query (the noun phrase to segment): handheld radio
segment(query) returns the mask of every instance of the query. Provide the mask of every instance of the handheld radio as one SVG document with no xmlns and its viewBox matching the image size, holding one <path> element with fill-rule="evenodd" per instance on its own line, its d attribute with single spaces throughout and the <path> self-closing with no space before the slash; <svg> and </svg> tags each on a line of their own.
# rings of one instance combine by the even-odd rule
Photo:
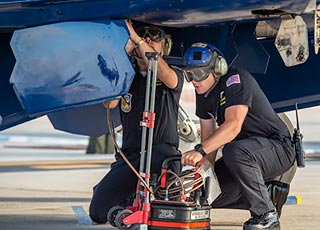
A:
<svg viewBox="0 0 320 230">
<path fill-rule="evenodd" d="M 305 167 L 305 162 L 304 157 L 305 159 L 305 154 L 302 143 L 303 136 L 300 132 L 299 124 L 298 111 L 298 107 L 296 102 L 295 106 L 296 112 L 296 116 L 297 128 L 294 129 L 293 140 L 295 151 L 296 152 L 297 166 L 301 168 L 301 167 Z"/>
</svg>

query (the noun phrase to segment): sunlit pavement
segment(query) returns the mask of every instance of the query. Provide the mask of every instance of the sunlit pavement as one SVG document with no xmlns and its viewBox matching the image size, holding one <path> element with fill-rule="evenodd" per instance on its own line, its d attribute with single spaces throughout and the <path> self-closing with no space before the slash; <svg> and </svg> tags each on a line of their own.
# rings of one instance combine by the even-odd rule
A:
<svg viewBox="0 0 320 230">
<path fill-rule="evenodd" d="M 52 230 L 73 229 L 78 230 L 101 229 L 115 229 L 109 225 L 93 225 L 88 216 L 88 208 L 92 192 L 92 188 L 107 172 L 113 159 L 113 155 L 85 154 L 85 148 L 88 142 L 88 138 L 84 136 L 67 135 L 62 132 L 53 129 L 44 117 L 31 122 L 27 125 L 18 126 L 0 133 L 0 230 Z M 309 230 L 319 229 L 320 219 L 320 165 L 319 156 L 308 161 L 305 169 L 298 169 L 295 177 L 291 185 L 290 196 L 300 196 L 302 204 L 284 205 L 281 220 L 281 230 Z M 248 212 L 241 210 L 211 210 L 211 216 L 212 224 L 211 229 L 237 230 L 242 229 L 242 223 L 249 218 Z M 319 129 L 320 123 L 314 113 L 301 113 L 301 128 L 305 130 L 305 140 L 314 141 L 319 140 Z M 187 104 L 184 109 L 194 112 Z M 311 118 L 304 123 L 303 117 Z M 290 116 L 294 122 L 294 116 Z M 186 148 L 192 148 L 192 144 Z"/>
<path fill-rule="evenodd" d="M 88 216 L 88 207 L 90 200 L 92 188 L 109 169 L 110 164 L 113 160 L 113 155 L 92 155 L 84 154 L 84 150 L 42 149 L 6 147 L 0 143 L 0 229 L 7 230 L 21 229 L 34 230 L 86 229 L 115 229 L 108 225 L 93 225 Z M 294 230 L 303 229 L 318 229 L 320 212 L 320 166 L 319 161 L 307 162 L 307 168 L 299 169 L 291 185 L 290 195 L 301 195 L 302 203 L 298 205 L 285 205 L 281 219 L 282 229 Z M 211 215 L 212 223 L 212 229 L 242 229 L 242 223 L 249 218 L 247 211 L 237 210 L 213 210 Z"/>
</svg>

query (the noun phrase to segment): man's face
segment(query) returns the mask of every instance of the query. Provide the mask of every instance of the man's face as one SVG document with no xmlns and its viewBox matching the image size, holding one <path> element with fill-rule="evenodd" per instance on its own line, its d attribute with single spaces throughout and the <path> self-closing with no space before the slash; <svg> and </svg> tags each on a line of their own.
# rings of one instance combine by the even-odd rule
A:
<svg viewBox="0 0 320 230">
<path fill-rule="evenodd" d="M 207 92 L 215 83 L 215 79 L 212 73 L 210 73 L 208 77 L 206 79 L 199 82 L 197 82 L 193 80 L 191 81 L 193 85 L 194 86 L 197 93 L 198 94 L 203 94 Z"/>
<path fill-rule="evenodd" d="M 148 37 L 145 38 L 145 39 L 149 46 L 153 48 L 154 50 L 160 54 L 164 53 L 162 52 L 163 50 L 163 41 L 158 41 L 160 42 L 153 41 Z"/>
<path fill-rule="evenodd" d="M 145 39 L 149 46 L 151 46 L 154 50 L 160 54 L 163 54 L 163 50 L 164 40 L 166 37 L 166 36 L 165 32 L 161 29 L 157 27 L 151 26 L 144 26 L 146 27 L 141 27 L 136 30 L 137 33 L 140 37 Z"/>
</svg>

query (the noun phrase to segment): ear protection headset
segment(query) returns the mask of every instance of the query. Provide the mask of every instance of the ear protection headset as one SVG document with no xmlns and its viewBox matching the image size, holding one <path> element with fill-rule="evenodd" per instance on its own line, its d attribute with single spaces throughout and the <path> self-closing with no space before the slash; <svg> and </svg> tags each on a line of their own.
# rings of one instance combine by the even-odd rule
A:
<svg viewBox="0 0 320 230">
<path fill-rule="evenodd" d="M 166 35 L 164 40 L 163 49 L 163 55 L 168 56 L 170 54 L 172 47 L 173 41 L 172 43 L 171 35 L 167 34 Z"/>
<path fill-rule="evenodd" d="M 206 65 L 211 67 L 211 70 L 214 74 L 217 81 L 220 77 L 224 75 L 228 72 L 228 65 L 223 55 L 218 48 L 210 44 L 204 43 L 195 43 L 190 47 L 191 53 L 189 50 L 189 57 L 184 57 L 186 62 L 186 58 L 188 59 L 188 63 L 184 63 L 188 66 L 204 66 Z M 197 60 L 195 60 L 195 52 L 199 52 L 200 50 L 202 53 L 201 57 Z M 208 51 L 209 49 L 210 55 L 205 55 L 207 49 Z"/>
<path fill-rule="evenodd" d="M 211 51 L 213 56 L 212 57 L 212 71 L 213 71 L 215 75 L 221 76 L 225 75 L 228 71 L 228 66 L 226 61 L 223 55 L 222 54 L 216 47 L 209 44 L 207 44 Z"/>
<path fill-rule="evenodd" d="M 211 72 L 212 72 L 215 79 L 215 83 L 211 87 L 206 93 L 203 97 L 207 97 L 212 90 L 219 82 L 221 76 L 227 74 L 228 70 L 228 66 L 226 61 L 219 49 L 214 46 L 210 44 L 204 43 L 194 43 L 186 52 L 184 56 L 184 62 L 186 71 L 191 68 L 198 69 L 204 68 L 203 71 L 206 69 Z"/>
</svg>

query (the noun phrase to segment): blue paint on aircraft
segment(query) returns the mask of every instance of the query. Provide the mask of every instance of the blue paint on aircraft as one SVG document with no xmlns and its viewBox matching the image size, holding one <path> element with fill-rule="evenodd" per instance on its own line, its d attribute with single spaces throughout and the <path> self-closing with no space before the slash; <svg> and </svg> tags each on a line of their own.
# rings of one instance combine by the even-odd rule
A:
<svg viewBox="0 0 320 230">
<path fill-rule="evenodd" d="M 30 116 L 37 116 L 68 107 L 77 107 L 78 104 L 85 105 L 101 103 L 106 100 L 114 99 L 126 93 L 133 77 L 134 73 L 133 68 L 124 48 L 129 36 L 123 21 L 119 22 L 115 21 L 100 21 L 98 22 L 67 22 L 54 24 L 16 31 L 13 36 L 11 41 L 11 45 L 16 58 L 16 64 L 11 76 L 10 80 L 19 99 L 24 108 Z"/>
</svg>

